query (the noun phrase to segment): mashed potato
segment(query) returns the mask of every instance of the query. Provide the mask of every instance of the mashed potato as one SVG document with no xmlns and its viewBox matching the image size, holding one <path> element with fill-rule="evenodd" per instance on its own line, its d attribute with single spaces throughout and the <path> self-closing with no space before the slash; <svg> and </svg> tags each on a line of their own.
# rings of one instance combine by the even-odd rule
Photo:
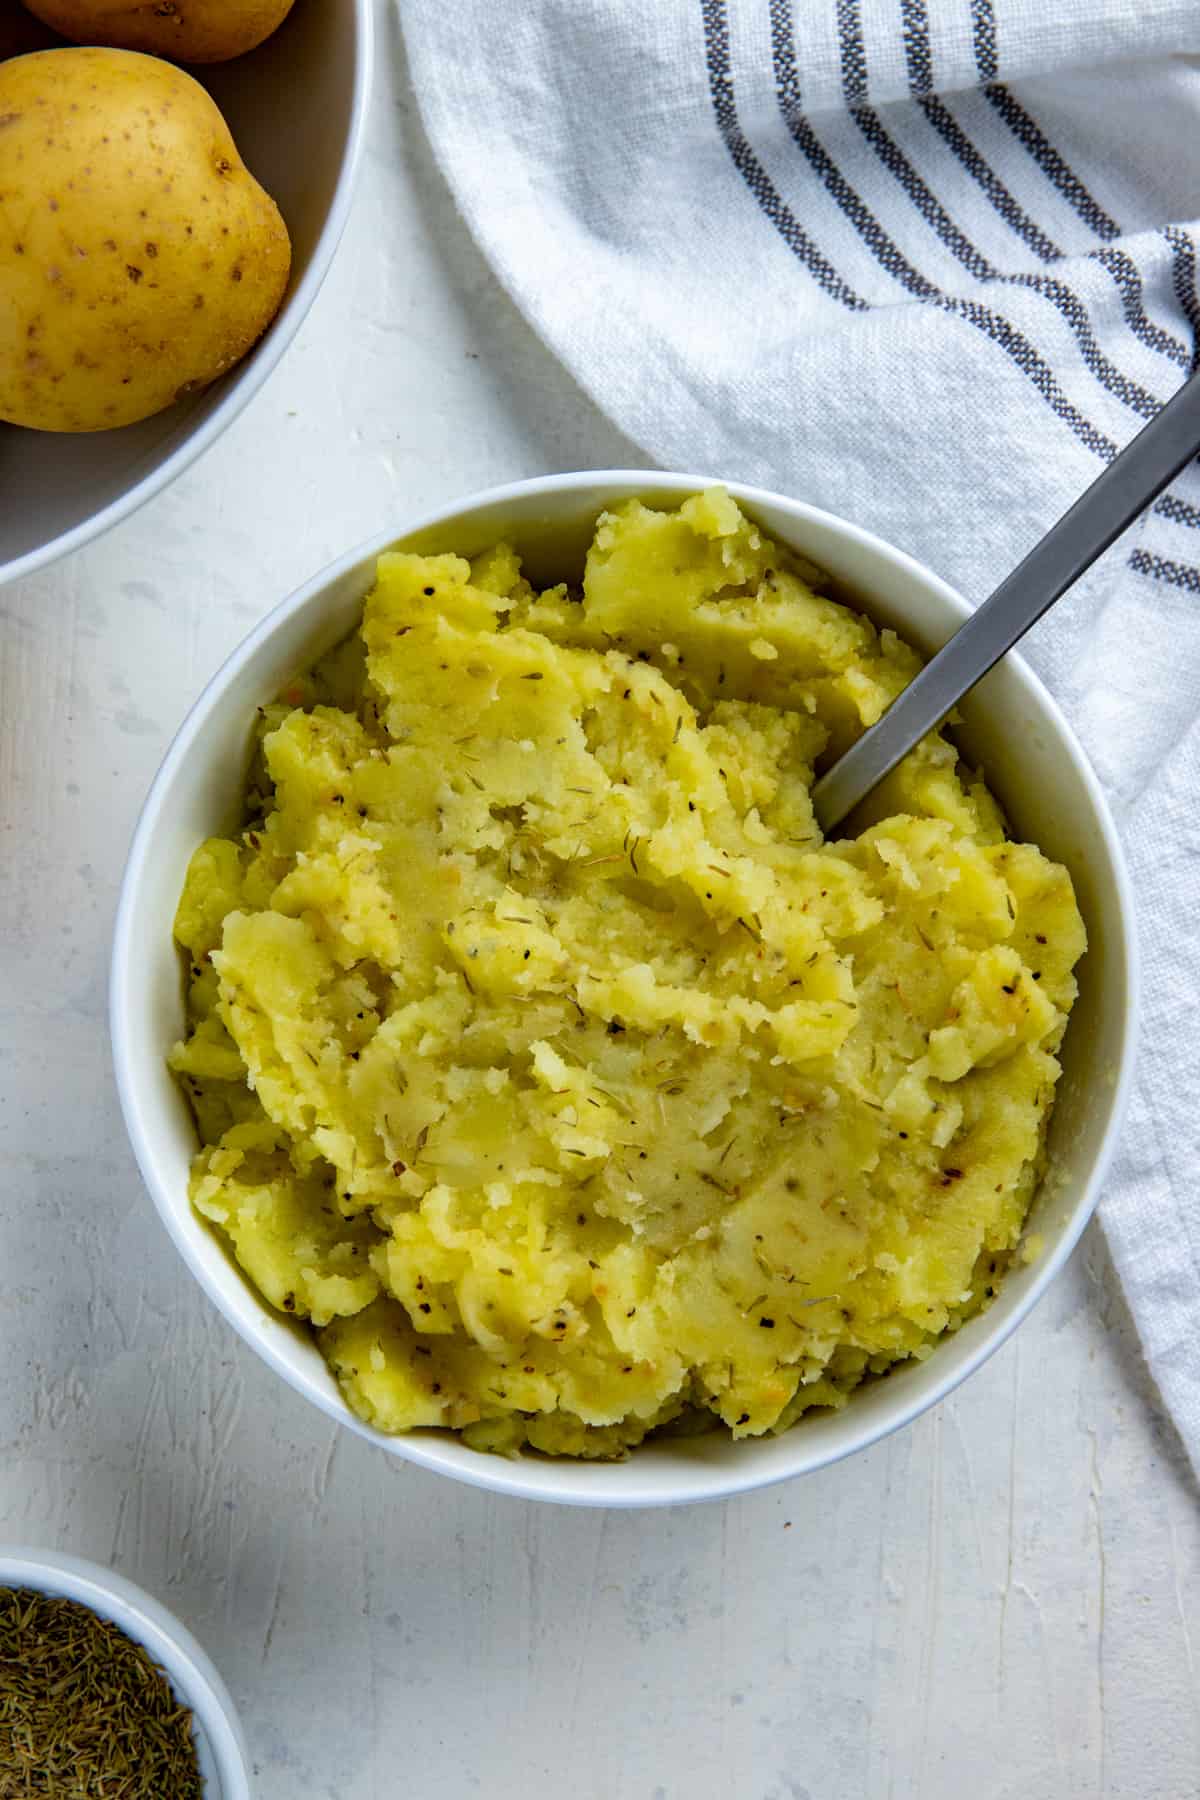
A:
<svg viewBox="0 0 1200 1800">
<path fill-rule="evenodd" d="M 991 1297 L 1020 1234 L 1038 1172 L 1084 931 L 1067 873 L 1032 847 L 1008 842 L 996 803 L 939 735 L 928 739 L 875 796 L 874 823 L 854 841 L 823 843 L 810 804 L 814 760 L 872 723 L 920 666 L 903 642 L 814 590 L 817 574 L 767 540 L 718 489 L 665 513 L 631 502 L 599 520 L 582 590 L 533 591 L 506 545 L 479 557 L 382 555 L 361 631 L 262 713 L 246 830 L 202 845 L 192 860 L 174 930 L 190 959 L 189 1035 L 172 1056 L 200 1128 L 191 1195 L 272 1307 L 308 1319 L 352 1409 L 384 1432 L 448 1426 L 482 1449 L 612 1458 L 658 1427 L 723 1422 L 737 1437 L 784 1429 L 806 1408 L 840 1406 L 863 1378 L 930 1350 Z"/>
</svg>

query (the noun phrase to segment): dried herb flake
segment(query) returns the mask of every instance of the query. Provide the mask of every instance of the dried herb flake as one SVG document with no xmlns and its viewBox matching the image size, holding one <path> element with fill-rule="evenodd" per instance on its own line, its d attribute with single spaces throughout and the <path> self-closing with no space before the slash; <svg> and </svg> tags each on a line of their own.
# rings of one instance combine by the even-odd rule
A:
<svg viewBox="0 0 1200 1800">
<path fill-rule="evenodd" d="M 203 1800 L 204 1788 L 196 1752 L 192 1713 L 176 1699 L 163 1672 L 145 1650 L 111 1623 L 74 1601 L 22 1589 L 0 1589 L 0 1796 L 55 1796 L 60 1800 L 101 1794 L 114 1800 Z"/>
</svg>

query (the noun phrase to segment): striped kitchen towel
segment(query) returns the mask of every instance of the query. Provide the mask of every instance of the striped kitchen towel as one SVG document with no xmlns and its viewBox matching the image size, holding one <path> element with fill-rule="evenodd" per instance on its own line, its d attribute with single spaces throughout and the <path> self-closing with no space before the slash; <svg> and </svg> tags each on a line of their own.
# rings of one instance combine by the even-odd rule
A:
<svg viewBox="0 0 1200 1800">
<path fill-rule="evenodd" d="M 598 404 L 661 465 L 712 471 L 784 490 L 855 519 L 909 550 L 978 601 L 1177 386 L 1200 352 L 1200 0 L 754 0 L 398 0 L 416 92 L 433 145 L 471 229 L 513 298 Z M 1195 466 L 1028 641 L 1028 655 L 1076 723 L 1120 815 L 1143 903 L 1147 1030 L 1132 1118 L 1101 1208 L 1104 1224 L 1152 1370 L 1200 1472 L 1200 1039 L 1192 1020 L 1200 971 L 1200 478 Z"/>
</svg>

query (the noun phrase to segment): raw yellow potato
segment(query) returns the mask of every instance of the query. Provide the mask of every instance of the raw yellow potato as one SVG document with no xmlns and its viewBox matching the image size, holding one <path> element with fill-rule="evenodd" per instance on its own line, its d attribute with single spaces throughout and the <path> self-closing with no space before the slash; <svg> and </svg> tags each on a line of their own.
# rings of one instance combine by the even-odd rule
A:
<svg viewBox="0 0 1200 1800">
<path fill-rule="evenodd" d="M 69 39 L 79 42 L 141 51 L 187 63 L 223 62 L 253 49 L 275 31 L 291 9 L 294 0 L 25 0 L 28 10 Z"/>
<path fill-rule="evenodd" d="M 158 59 L 118 50 L 70 47 L 23 56 L 0 65 L 0 418 L 29 427 L 68 432 L 93 431 L 142 419 L 211 382 L 245 355 L 269 323 L 282 299 L 291 263 L 288 233 L 276 205 L 247 171 L 217 106 L 188 74 Z"/>
<path fill-rule="evenodd" d="M 920 665 L 905 644 L 814 589 L 815 578 L 713 490 L 668 513 L 631 503 L 599 520 L 581 592 L 533 592 L 504 545 L 477 559 L 383 555 L 360 632 L 263 712 L 246 830 L 195 852 L 174 927 L 190 959 L 190 1031 L 172 1061 L 192 1100 L 201 1138 L 191 1195 L 273 1306 L 311 1319 L 350 1406 L 385 1432 L 448 1426 L 482 1449 L 619 1457 L 651 1431 L 722 1422 L 736 1437 L 783 1430 L 806 1408 L 840 1406 L 866 1377 L 934 1350 L 940 1338 L 989 1303 L 1015 1250 L 1037 1180 L 1084 931 L 1067 873 L 1031 846 L 1008 842 L 994 799 L 935 733 L 891 777 L 878 821 L 855 841 L 823 843 L 809 800 L 816 757 L 874 720 Z"/>
</svg>

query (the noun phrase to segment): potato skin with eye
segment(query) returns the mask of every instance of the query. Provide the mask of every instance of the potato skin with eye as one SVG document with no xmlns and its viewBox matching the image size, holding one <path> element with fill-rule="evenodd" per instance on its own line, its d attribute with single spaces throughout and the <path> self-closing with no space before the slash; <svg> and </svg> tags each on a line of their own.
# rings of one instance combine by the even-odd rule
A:
<svg viewBox="0 0 1200 1800">
<path fill-rule="evenodd" d="M 246 169 L 219 109 L 192 76 L 156 58 L 101 48 L 70 47 L 27 55 L 0 65 L 0 419 L 40 430 L 89 432 L 140 421 L 210 383 L 244 357 L 274 317 L 286 289 L 291 255 L 287 228 L 273 200 Z"/>
<path fill-rule="evenodd" d="M 248 52 L 269 37 L 288 15 L 294 0 L 25 0 L 30 12 L 73 42 L 136 50 L 186 63 L 202 64 L 228 60 Z"/>
</svg>

